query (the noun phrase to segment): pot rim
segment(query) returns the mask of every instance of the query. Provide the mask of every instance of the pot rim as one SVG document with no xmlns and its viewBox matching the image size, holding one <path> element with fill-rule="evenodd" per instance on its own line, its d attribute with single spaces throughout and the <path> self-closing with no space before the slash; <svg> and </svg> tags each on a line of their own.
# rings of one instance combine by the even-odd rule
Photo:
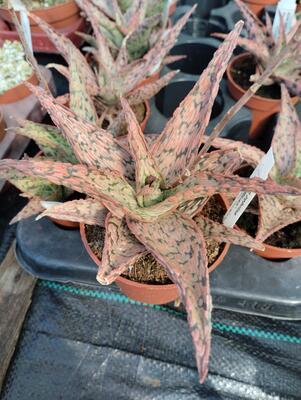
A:
<svg viewBox="0 0 301 400">
<path fill-rule="evenodd" d="M 262 255 L 269 252 L 270 251 L 281 253 L 286 253 L 295 256 L 301 256 L 301 248 L 296 248 L 292 249 L 288 248 L 284 248 L 270 245 L 263 242 L 264 247 L 265 245 L 265 250 L 260 250 L 254 249 L 254 252 L 259 255 Z M 281 258 L 281 257 L 277 257 L 277 258 Z M 285 257 L 283 257 L 283 258 L 287 258 Z"/>
<path fill-rule="evenodd" d="M 26 97 L 33 93 L 25 85 L 26 82 L 31 83 L 37 86 L 39 82 L 37 77 L 34 70 L 33 72 L 32 70 L 32 74 L 25 80 L 5 91 L 4 93 L 0 94 L 0 104 L 7 104 L 15 102 L 21 100 Z M 21 97 L 17 96 L 15 100 L 14 101 L 6 102 L 5 98 L 15 92 L 19 92 L 19 91 L 23 85 L 27 89 L 28 93 L 28 95 Z"/>
<path fill-rule="evenodd" d="M 114 281 L 119 282 L 125 283 L 129 286 L 142 288 L 146 286 L 151 290 L 156 290 L 160 291 L 165 290 L 169 290 L 176 285 L 175 283 L 167 284 L 157 284 L 157 285 L 145 283 L 136 282 L 121 276 L 118 276 Z M 80 236 L 85 248 L 89 255 L 98 267 L 101 267 L 101 260 L 94 254 L 89 245 L 87 239 L 85 229 L 85 224 L 80 222 Z M 223 249 L 215 261 L 208 269 L 208 273 L 210 273 L 214 270 L 220 265 L 227 253 L 230 247 L 229 243 L 222 242 L 221 244 L 225 247 Z M 229 207 L 229 203 L 227 198 L 222 194 L 218 194 L 227 209 Z"/>
<path fill-rule="evenodd" d="M 35 8 L 35 9 L 29 11 L 33 13 L 38 12 L 44 12 L 46 10 L 50 10 L 59 9 L 65 7 L 71 3 L 75 3 L 75 0 L 69 0 L 63 3 L 48 7 Z M 4 6 L 0 7 L 0 10 L 9 10 L 9 7 L 2 7 Z"/>
<path fill-rule="evenodd" d="M 242 97 L 246 92 L 247 91 L 240 86 L 240 85 L 235 82 L 232 76 L 231 70 L 235 63 L 240 60 L 244 59 L 248 57 L 253 57 L 251 53 L 247 52 L 238 55 L 232 58 L 230 62 L 227 67 L 226 73 L 228 82 L 228 84 L 232 85 L 236 90 L 240 92 L 240 93 Z M 279 105 L 281 101 L 281 98 L 277 99 L 272 99 L 256 95 L 253 95 L 251 99 L 250 100 L 263 102 L 267 103 L 271 105 Z M 293 101 L 297 101 L 299 97 L 295 96 L 290 96 L 292 100 Z"/>
</svg>

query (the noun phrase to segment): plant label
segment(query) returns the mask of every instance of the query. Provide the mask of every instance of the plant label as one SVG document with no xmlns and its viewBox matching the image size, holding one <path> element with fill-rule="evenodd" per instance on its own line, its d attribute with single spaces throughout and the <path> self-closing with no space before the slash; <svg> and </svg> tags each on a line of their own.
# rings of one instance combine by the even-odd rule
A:
<svg viewBox="0 0 301 400">
<path fill-rule="evenodd" d="M 228 227 L 232 228 L 246 209 L 254 197 L 255 197 L 256 193 L 250 192 L 240 192 L 225 215 L 223 219 L 223 224 Z M 257 177 L 266 180 L 270 171 L 275 163 L 272 148 L 270 148 L 261 161 L 255 169 L 250 177 L 250 178 Z"/>
<path fill-rule="evenodd" d="M 296 9 L 296 1 L 294 0 L 280 0 L 277 5 L 276 13 L 275 16 L 273 24 L 273 36 L 277 39 L 279 35 L 279 31 L 281 23 L 285 24 L 284 25 L 285 31 L 286 33 L 290 31 L 296 21 L 295 15 Z"/>
<path fill-rule="evenodd" d="M 30 50 L 33 52 L 32 42 L 31 35 L 30 25 L 26 7 L 25 6 L 21 1 L 22 0 L 10 0 L 10 3 L 15 11 L 18 11 L 20 14 L 20 20 L 21 24 L 24 34 L 25 39 Z"/>
</svg>

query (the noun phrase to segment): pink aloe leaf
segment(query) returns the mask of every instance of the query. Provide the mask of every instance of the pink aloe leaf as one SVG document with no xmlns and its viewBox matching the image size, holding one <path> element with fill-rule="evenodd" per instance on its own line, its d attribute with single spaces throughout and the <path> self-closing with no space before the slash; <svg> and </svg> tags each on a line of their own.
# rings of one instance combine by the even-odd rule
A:
<svg viewBox="0 0 301 400">
<path fill-rule="evenodd" d="M 124 94 L 132 90 L 147 76 L 151 75 L 156 67 L 161 64 L 163 60 L 175 43 L 177 38 L 178 37 L 183 26 L 184 26 L 188 19 L 195 9 L 194 7 L 189 11 L 181 18 L 178 21 L 172 28 L 166 29 L 164 33 L 151 49 L 148 52 L 143 58 L 142 60 L 136 60 L 140 62 L 135 62 L 129 65 L 129 69 L 130 73 L 127 73 L 127 79 L 124 85 Z"/>
<path fill-rule="evenodd" d="M 240 153 L 235 149 L 229 148 L 231 149 L 226 149 L 216 150 L 209 153 L 205 153 L 196 167 L 196 170 L 205 172 L 220 173 L 228 174 L 237 171 L 243 162 L 244 161 Z"/>
<path fill-rule="evenodd" d="M 70 109 L 78 116 L 82 119 L 95 124 L 98 118 L 92 97 L 89 94 L 89 90 L 86 86 L 86 84 L 83 74 L 82 76 L 81 64 L 75 52 L 70 52 L 69 61 L 69 69 L 70 77 L 69 81 L 70 101 Z"/>
<path fill-rule="evenodd" d="M 41 199 L 36 197 L 34 197 L 30 199 L 26 206 L 10 221 L 10 225 L 37 214 L 43 210 L 43 208 L 41 204 Z"/>
<path fill-rule="evenodd" d="M 110 71 L 114 71 L 115 67 L 114 60 L 112 55 L 106 38 L 103 33 L 103 29 L 99 21 L 103 19 L 103 16 L 100 10 L 95 7 L 90 3 L 87 2 L 87 0 L 78 0 L 78 2 L 83 9 L 84 9 L 91 24 L 97 41 L 97 50 L 99 55 L 98 59 L 101 60 L 101 64 L 104 69 L 109 77 Z"/>
<path fill-rule="evenodd" d="M 47 216 L 52 217 L 58 219 L 76 222 L 83 223 L 90 225 L 98 225 L 104 227 L 107 210 L 99 201 L 89 198 L 87 199 L 75 200 L 64 203 L 60 203 L 52 205 L 40 214 L 37 219 Z"/>
<path fill-rule="evenodd" d="M 186 169 L 193 164 L 195 158 L 198 152 L 202 137 L 209 122 L 213 104 L 219 88 L 219 83 L 222 78 L 234 48 L 235 48 L 239 34 L 242 28 L 242 22 L 239 22 L 218 49 L 208 66 L 203 72 L 198 81 L 188 95 L 181 103 L 174 113 L 172 117 L 168 122 L 152 149 L 152 153 L 157 163 L 160 167 L 162 175 L 170 185 L 174 181 L 176 177 L 183 175 Z"/>
<path fill-rule="evenodd" d="M 286 226 L 292 224 L 301 220 L 301 203 L 300 199 L 293 198 L 288 196 L 259 196 L 259 223 L 257 232 L 256 237 L 257 240 L 264 241 L 270 236 L 274 233 Z"/>
<path fill-rule="evenodd" d="M 58 185 L 62 185 L 80 193 L 84 193 L 97 200 L 106 200 L 129 212 L 138 208 L 134 190 L 120 174 L 114 171 L 106 170 L 99 170 L 95 168 L 89 168 L 84 165 L 74 165 L 67 163 L 48 161 L 41 161 L 32 159 L 16 161 L 16 160 L 5 159 L 0 161 L 0 177 L 6 177 L 7 174 L 20 173 L 36 178 L 41 178 Z"/>
<path fill-rule="evenodd" d="M 98 268 L 97 279 L 101 284 L 110 284 L 127 269 L 127 267 L 135 262 L 139 258 L 147 252 L 143 244 L 139 242 L 129 229 L 124 218 L 121 219 L 109 213 L 107 216 L 105 226 L 106 231 L 104 245 L 101 262 L 101 267 Z"/>
<path fill-rule="evenodd" d="M 62 135 L 59 129 L 54 126 L 37 123 L 27 120 L 19 120 L 18 122 L 20 126 L 14 129 L 17 133 L 27 137 L 34 140 L 42 151 L 45 156 L 50 157 L 56 160 L 60 161 L 64 161 L 73 163 L 77 163 L 77 161 L 68 142 Z"/>
<path fill-rule="evenodd" d="M 130 105 L 133 105 L 140 104 L 156 95 L 162 88 L 166 86 L 171 79 L 176 75 L 178 71 L 171 71 L 159 79 L 154 82 L 144 85 L 133 90 L 127 97 L 127 99 Z"/>
<path fill-rule="evenodd" d="M 170 214 L 170 216 L 151 223 L 143 223 L 127 218 L 127 222 L 130 229 L 138 239 L 164 267 L 173 281 L 177 286 L 187 311 L 188 320 L 195 349 L 196 359 L 200 381 L 204 383 L 208 370 L 208 366 L 210 350 L 211 316 L 211 298 L 209 290 L 209 282 L 205 244 L 203 236 L 200 230 L 195 223 L 189 218 L 177 213 Z"/>
<path fill-rule="evenodd" d="M 103 169 L 109 169 L 117 171 L 123 174 L 127 177 L 133 178 L 133 169 L 132 160 L 129 154 L 123 149 L 117 143 L 109 132 L 97 127 L 94 125 L 84 121 L 70 110 L 59 104 L 41 88 L 31 85 L 30 89 L 39 99 L 41 103 L 49 113 L 53 121 L 63 132 L 66 138 L 70 144 L 73 150 L 75 155 L 79 161 L 89 166 L 94 166 Z"/>
<path fill-rule="evenodd" d="M 206 217 L 200 214 L 198 214 L 194 219 L 196 223 L 201 230 L 205 238 L 213 239 L 219 242 L 224 242 L 238 245 L 255 249 L 263 250 L 264 246 L 261 243 L 237 228 L 229 228 L 217 222 L 213 221 Z"/>
<path fill-rule="evenodd" d="M 50 69 L 51 68 L 55 69 L 57 71 L 62 75 L 69 81 L 70 77 L 69 71 L 68 67 L 65 66 L 60 64 L 52 63 L 50 63 L 46 65 L 46 68 Z"/>
<path fill-rule="evenodd" d="M 170 55 L 165 57 L 162 64 L 165 65 L 167 65 L 184 59 L 188 56 L 184 55 Z"/>
<path fill-rule="evenodd" d="M 142 189 L 147 184 L 147 178 L 152 177 L 152 181 L 151 184 L 153 184 L 157 187 L 159 187 L 161 182 L 161 177 L 159 173 L 158 174 L 158 169 L 152 157 L 149 152 L 147 144 L 140 126 L 134 113 L 126 100 L 122 99 L 121 98 L 121 102 L 125 116 L 128 126 L 128 139 L 132 156 L 135 162 L 136 166 L 136 190 L 138 191 Z"/>
<path fill-rule="evenodd" d="M 272 144 L 276 167 L 276 178 L 281 184 L 281 177 L 284 177 L 288 175 L 294 175 L 295 170 L 298 170 L 301 178 L 301 153 L 300 149 L 301 147 L 301 125 L 295 108 L 292 104 L 289 94 L 285 86 L 281 84 L 282 96 L 282 101 L 281 110 L 274 134 Z"/>
<path fill-rule="evenodd" d="M 29 13 L 30 18 L 31 18 L 38 24 L 39 28 L 46 33 L 48 37 L 53 43 L 57 48 L 64 58 L 69 62 L 69 57 L 70 53 L 74 53 L 78 59 L 80 66 L 81 73 L 85 80 L 85 84 L 89 91 L 90 95 L 97 95 L 99 90 L 94 73 L 90 68 L 84 56 L 67 37 L 57 32 L 49 25 L 35 14 Z"/>
</svg>

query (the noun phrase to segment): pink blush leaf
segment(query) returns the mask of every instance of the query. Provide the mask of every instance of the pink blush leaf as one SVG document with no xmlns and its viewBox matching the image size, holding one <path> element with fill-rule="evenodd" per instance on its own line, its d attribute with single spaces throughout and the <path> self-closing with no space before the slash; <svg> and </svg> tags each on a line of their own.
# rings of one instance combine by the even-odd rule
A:
<svg viewBox="0 0 301 400">
<path fill-rule="evenodd" d="M 97 275 L 97 280 L 102 284 L 110 284 L 127 269 L 127 267 L 135 262 L 140 257 L 146 253 L 146 249 L 143 244 L 139 242 L 129 229 L 124 219 L 117 218 L 110 213 L 107 216 L 105 226 L 106 231 L 101 263 Z"/>
<path fill-rule="evenodd" d="M 215 53 L 213 58 L 206 69 L 202 73 L 198 81 L 190 92 L 175 111 L 172 117 L 167 123 L 163 131 L 152 148 L 152 153 L 157 163 L 160 167 L 161 173 L 168 183 L 172 184 L 176 177 L 182 176 L 186 169 L 192 165 L 198 153 L 199 147 L 206 128 L 209 122 L 213 104 L 219 88 L 219 85 L 236 44 L 242 27 L 242 22 L 239 22 L 218 49 Z"/>
<path fill-rule="evenodd" d="M 208 366 L 210 350 L 211 318 L 211 298 L 209 290 L 209 280 L 205 244 L 203 236 L 196 224 L 190 218 L 182 216 L 178 213 L 173 213 L 168 218 L 164 218 L 152 223 L 143 223 L 127 218 L 127 222 L 130 229 L 138 239 L 166 269 L 169 275 L 180 291 L 181 298 L 185 305 L 192 337 L 195 349 L 197 366 L 198 368 L 200 381 L 204 383 L 208 370 Z"/>
<path fill-rule="evenodd" d="M 205 238 L 213 239 L 219 242 L 224 242 L 238 245 L 255 249 L 263 250 L 265 248 L 261 243 L 245 233 L 242 230 L 229 228 L 217 222 L 211 220 L 203 215 L 199 214 L 194 219 L 196 223 L 201 230 Z"/>
<path fill-rule="evenodd" d="M 82 199 L 80 200 L 75 200 L 64 203 L 60 203 L 52 206 L 46 209 L 43 213 L 38 216 L 38 220 L 39 219 L 46 216 L 69 221 L 83 223 L 90 225 L 95 225 L 104 226 L 105 220 L 107 213 L 107 209 L 99 201 L 92 199 Z"/>
<path fill-rule="evenodd" d="M 301 125 L 294 106 L 293 106 L 288 92 L 284 85 L 282 85 L 282 101 L 281 110 L 274 134 L 272 145 L 277 171 L 281 181 L 281 176 L 289 175 L 292 174 L 296 166 L 298 152 L 301 144 Z"/>
<path fill-rule="evenodd" d="M 128 178 L 132 178 L 134 170 L 131 157 L 125 150 L 120 147 L 109 132 L 97 127 L 94 125 L 83 120 L 68 109 L 58 103 L 42 89 L 31 85 L 30 89 L 39 99 L 41 103 L 46 109 L 50 115 L 53 121 L 63 132 L 74 152 L 78 160 L 88 166 L 94 166 L 101 169 L 109 169 L 117 171 L 123 174 Z"/>
<path fill-rule="evenodd" d="M 43 210 L 43 208 L 41 204 L 41 199 L 36 197 L 32 198 L 31 198 L 26 206 L 10 221 L 10 225 L 35 215 L 39 213 Z"/>
</svg>

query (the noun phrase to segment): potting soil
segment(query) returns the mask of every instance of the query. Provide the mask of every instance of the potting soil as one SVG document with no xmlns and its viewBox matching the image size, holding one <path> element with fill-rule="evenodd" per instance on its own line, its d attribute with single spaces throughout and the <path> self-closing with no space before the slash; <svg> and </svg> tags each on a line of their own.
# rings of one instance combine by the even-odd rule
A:
<svg viewBox="0 0 301 400">
<path fill-rule="evenodd" d="M 31 307 L 27 316 L 19 342 L 8 372 L 0 400 L 78 400 L 116 400 L 142 399 L 146 400 L 243 399 L 301 399 L 301 323 L 274 320 L 217 310 L 213 312 L 212 349 L 209 374 L 204 385 L 199 385 L 192 344 L 185 313 L 179 309 L 167 306 L 152 306 L 133 301 L 122 295 L 116 287 L 92 287 L 58 283 L 42 280 L 36 286 Z"/>
</svg>

